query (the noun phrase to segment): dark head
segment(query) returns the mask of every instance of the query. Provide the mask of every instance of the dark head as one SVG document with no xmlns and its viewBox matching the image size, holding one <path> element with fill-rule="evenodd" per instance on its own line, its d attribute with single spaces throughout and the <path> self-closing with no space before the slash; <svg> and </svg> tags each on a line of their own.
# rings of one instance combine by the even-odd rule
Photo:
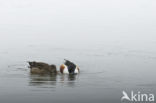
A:
<svg viewBox="0 0 156 103">
<path fill-rule="evenodd" d="M 75 74 L 74 71 L 75 73 L 76 65 L 75 64 L 68 60 L 65 60 L 65 64 L 68 68 L 69 74 Z"/>
</svg>

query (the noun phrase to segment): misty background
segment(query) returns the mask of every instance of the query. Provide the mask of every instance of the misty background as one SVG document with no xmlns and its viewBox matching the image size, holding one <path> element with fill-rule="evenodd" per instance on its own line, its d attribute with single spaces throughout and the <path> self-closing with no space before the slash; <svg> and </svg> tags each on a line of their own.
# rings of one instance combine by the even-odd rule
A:
<svg viewBox="0 0 156 103">
<path fill-rule="evenodd" d="M 108 0 L 75 0 L 77 1 L 69 0 L 0 0 L 0 37 L 1 35 L 0 43 L 2 46 L 13 45 L 23 45 L 28 44 L 32 42 L 38 44 L 54 44 L 62 46 L 66 46 L 66 44 L 69 46 L 73 45 L 82 46 L 87 46 L 92 43 L 96 44 L 103 43 L 113 44 L 120 43 L 127 45 L 136 46 L 144 48 L 143 46 L 149 47 L 151 43 L 156 43 L 155 39 L 156 37 L 156 29 L 155 31 L 156 25 L 156 1 L 154 0 Z"/>
<path fill-rule="evenodd" d="M 0 0 L 0 66 L 0 102 L 5 103 L 29 103 L 27 102 L 36 103 L 50 102 L 61 103 L 77 102 L 86 103 L 94 103 L 98 101 L 98 103 L 121 103 L 120 99 L 122 95 L 122 90 L 129 91 L 134 90 L 135 92 L 139 90 L 143 93 L 156 93 L 155 67 L 156 55 L 156 0 Z M 64 59 L 69 59 L 75 63 L 80 67 L 80 75 L 72 80 L 68 77 L 64 77 L 59 75 L 55 77 L 34 76 L 29 73 L 28 65 L 26 61 L 42 61 L 51 64 L 56 64 L 57 69 Z"/>
</svg>

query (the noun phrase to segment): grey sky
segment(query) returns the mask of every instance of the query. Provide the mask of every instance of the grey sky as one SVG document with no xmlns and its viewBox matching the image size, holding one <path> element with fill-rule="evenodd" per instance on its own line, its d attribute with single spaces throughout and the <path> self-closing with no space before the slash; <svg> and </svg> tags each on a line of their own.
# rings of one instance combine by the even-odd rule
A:
<svg viewBox="0 0 156 103">
<path fill-rule="evenodd" d="M 58 42 L 77 42 L 82 41 L 80 42 L 91 41 L 103 41 L 126 40 L 124 41 L 131 40 L 139 41 L 143 40 L 151 41 L 155 41 L 156 35 L 156 0 L 0 0 L 0 35 L 2 38 L 1 42 L 10 42 L 14 40 L 13 38 L 20 38 L 24 43 L 28 40 L 36 40 L 33 38 L 39 38 L 40 42 L 51 40 Z"/>
</svg>

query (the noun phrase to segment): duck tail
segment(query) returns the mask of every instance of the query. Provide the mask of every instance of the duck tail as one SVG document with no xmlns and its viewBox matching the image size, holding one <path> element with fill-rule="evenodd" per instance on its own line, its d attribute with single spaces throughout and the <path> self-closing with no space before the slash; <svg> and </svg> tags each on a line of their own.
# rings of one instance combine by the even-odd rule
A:
<svg viewBox="0 0 156 103">
<path fill-rule="evenodd" d="M 64 59 L 64 61 L 69 61 L 66 59 Z"/>
<path fill-rule="evenodd" d="M 67 62 L 72 62 L 66 59 L 64 59 L 66 63 Z"/>
</svg>

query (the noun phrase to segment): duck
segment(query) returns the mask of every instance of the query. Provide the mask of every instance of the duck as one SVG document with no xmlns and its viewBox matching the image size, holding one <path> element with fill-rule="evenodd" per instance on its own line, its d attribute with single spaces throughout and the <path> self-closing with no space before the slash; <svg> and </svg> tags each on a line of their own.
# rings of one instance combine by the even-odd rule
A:
<svg viewBox="0 0 156 103">
<path fill-rule="evenodd" d="M 30 72 L 33 74 L 57 74 L 56 65 L 50 65 L 46 63 L 42 62 L 31 61 L 33 62 L 28 62 L 29 64 Z"/>
<path fill-rule="evenodd" d="M 60 72 L 63 74 L 76 74 L 80 73 L 80 70 L 78 66 L 72 62 L 68 60 L 64 59 L 65 60 L 64 65 L 63 63 L 60 67 Z"/>
</svg>

